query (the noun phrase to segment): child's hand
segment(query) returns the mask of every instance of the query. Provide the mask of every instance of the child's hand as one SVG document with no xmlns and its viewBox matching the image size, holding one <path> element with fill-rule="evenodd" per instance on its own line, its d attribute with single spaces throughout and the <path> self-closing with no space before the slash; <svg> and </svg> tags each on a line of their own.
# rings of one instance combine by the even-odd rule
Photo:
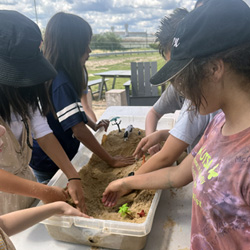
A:
<svg viewBox="0 0 250 250">
<path fill-rule="evenodd" d="M 87 218 L 91 218 L 90 216 L 86 215 L 87 214 L 81 212 L 65 202 L 56 202 L 57 207 L 58 205 L 58 210 L 59 210 L 58 214 L 72 216 L 78 216 Z"/>
<path fill-rule="evenodd" d="M 105 120 L 101 120 L 98 124 L 96 124 L 95 132 L 96 131 L 100 128 L 103 127 L 105 131 L 106 132 L 109 126 L 110 121 L 106 119 L 103 119 Z"/>
<path fill-rule="evenodd" d="M 46 186 L 46 188 L 44 192 L 43 193 L 43 197 L 39 198 L 43 201 L 44 204 L 49 203 L 57 201 L 65 201 L 70 198 L 69 197 L 68 193 L 63 189 L 55 186 Z"/>
<path fill-rule="evenodd" d="M 136 158 L 136 159 L 140 159 L 143 155 L 144 154 L 153 146 L 158 144 L 158 143 L 162 141 L 160 136 L 160 132 L 159 134 L 157 130 L 156 132 L 153 133 L 141 139 L 141 140 L 138 144 L 133 154 Z"/>
<path fill-rule="evenodd" d="M 124 179 L 119 179 L 112 182 L 111 182 L 105 190 L 103 194 L 102 203 L 103 201 L 104 206 L 112 207 L 116 205 L 117 202 L 120 197 L 131 192 L 132 191 L 131 189 L 127 187 L 125 180 L 127 178 L 122 178 Z"/>
<path fill-rule="evenodd" d="M 151 156 L 155 154 L 161 150 L 161 145 L 159 144 L 157 144 L 148 149 L 148 152 Z"/>
<path fill-rule="evenodd" d="M 84 213 L 86 213 L 86 209 L 84 195 L 81 182 L 80 180 L 71 180 L 70 182 L 69 180 L 67 191 L 68 189 L 68 192 L 76 206 L 78 210 Z"/>
<path fill-rule="evenodd" d="M 125 157 L 123 156 L 116 156 L 112 158 L 114 159 L 113 160 L 112 163 L 109 164 L 113 167 L 124 167 L 130 165 L 131 165 L 135 162 L 135 158 L 132 156 Z"/>
</svg>

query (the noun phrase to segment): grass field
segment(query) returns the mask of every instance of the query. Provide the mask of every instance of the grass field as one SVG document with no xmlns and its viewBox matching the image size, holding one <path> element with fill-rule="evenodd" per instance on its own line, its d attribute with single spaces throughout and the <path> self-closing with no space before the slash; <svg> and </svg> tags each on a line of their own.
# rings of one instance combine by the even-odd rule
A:
<svg viewBox="0 0 250 250">
<path fill-rule="evenodd" d="M 89 76 L 89 80 L 99 79 L 99 76 L 95 76 L 92 74 L 99 72 L 113 70 L 130 70 L 130 62 L 140 62 L 157 61 L 157 63 L 158 71 L 165 63 L 164 59 L 161 57 L 159 53 L 146 53 L 144 54 L 140 54 L 122 55 L 112 56 L 102 57 L 96 58 L 98 57 L 90 57 L 86 64 Z M 122 78 L 117 78 L 116 81 L 115 89 L 124 89 L 123 84 L 130 79 Z M 113 79 L 111 78 L 107 83 L 108 89 L 110 90 L 111 88 Z M 93 90 L 97 90 L 97 86 L 93 86 Z"/>
</svg>

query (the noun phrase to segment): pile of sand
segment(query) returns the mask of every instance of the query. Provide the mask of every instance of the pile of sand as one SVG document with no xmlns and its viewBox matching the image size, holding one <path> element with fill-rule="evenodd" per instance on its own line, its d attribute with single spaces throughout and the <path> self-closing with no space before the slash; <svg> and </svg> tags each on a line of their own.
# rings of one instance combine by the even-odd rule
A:
<svg viewBox="0 0 250 250">
<path fill-rule="evenodd" d="M 96 218 L 109 220 L 133 222 L 134 223 L 140 223 L 144 222 L 148 213 L 155 191 L 145 190 L 135 191 L 121 198 L 116 206 L 112 208 L 104 207 L 103 203 L 101 202 L 102 194 L 109 183 L 114 180 L 128 176 L 129 173 L 138 169 L 142 164 L 142 160 L 137 161 L 135 164 L 122 168 L 113 168 L 109 166 L 97 156 L 93 154 L 88 164 L 83 166 L 79 173 L 81 176 L 87 210 L 87 214 Z M 124 136 L 124 128 L 121 133 L 116 130 L 111 132 L 107 135 L 104 135 L 102 143 L 103 147 L 113 156 L 118 155 L 131 156 L 140 140 L 145 136 L 145 131 L 134 128 L 132 132 L 129 136 L 128 140 L 124 141 L 123 134 Z M 120 206 L 126 203 L 128 203 L 131 214 L 135 219 L 131 219 L 127 216 L 122 218 L 118 211 Z M 141 210 L 145 210 L 146 217 L 140 217 L 137 213 L 141 213 Z M 149 156 L 145 157 L 147 161 Z"/>
</svg>

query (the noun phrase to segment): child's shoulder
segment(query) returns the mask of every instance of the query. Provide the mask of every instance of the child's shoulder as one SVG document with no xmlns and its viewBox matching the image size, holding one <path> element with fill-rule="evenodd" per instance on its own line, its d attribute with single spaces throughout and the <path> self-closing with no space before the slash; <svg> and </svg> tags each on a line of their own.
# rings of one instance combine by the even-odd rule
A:
<svg viewBox="0 0 250 250">
<path fill-rule="evenodd" d="M 64 88 L 69 89 L 71 89 L 72 91 L 73 88 L 69 78 L 66 73 L 62 71 L 58 71 L 58 73 L 56 77 L 54 79 L 52 83 L 52 92 L 54 92 L 61 88 L 66 89 Z"/>
</svg>

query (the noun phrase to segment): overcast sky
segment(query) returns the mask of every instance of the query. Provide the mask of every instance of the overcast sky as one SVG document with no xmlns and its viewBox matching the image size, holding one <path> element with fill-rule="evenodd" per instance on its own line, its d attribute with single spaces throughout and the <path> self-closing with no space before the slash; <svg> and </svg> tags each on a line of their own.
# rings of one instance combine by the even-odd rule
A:
<svg viewBox="0 0 250 250">
<path fill-rule="evenodd" d="M 34 21 L 36 21 L 35 8 L 35 1 L 36 3 L 37 17 L 39 26 L 44 29 L 51 16 L 60 11 L 76 14 L 80 16 L 90 23 L 94 33 L 106 32 L 111 30 L 111 26 L 115 27 L 115 31 L 124 31 L 124 26 L 127 22 L 129 31 L 146 31 L 149 33 L 154 33 L 159 25 L 160 19 L 165 15 L 169 13 L 174 9 L 178 7 L 184 7 L 190 10 L 194 7 L 196 0 L 59 0 L 55 1 L 51 0 L 0 0 L 0 9 L 9 9 L 18 11 L 25 15 Z M 250 6 L 250 0 L 245 0 L 249 4 Z"/>
</svg>

